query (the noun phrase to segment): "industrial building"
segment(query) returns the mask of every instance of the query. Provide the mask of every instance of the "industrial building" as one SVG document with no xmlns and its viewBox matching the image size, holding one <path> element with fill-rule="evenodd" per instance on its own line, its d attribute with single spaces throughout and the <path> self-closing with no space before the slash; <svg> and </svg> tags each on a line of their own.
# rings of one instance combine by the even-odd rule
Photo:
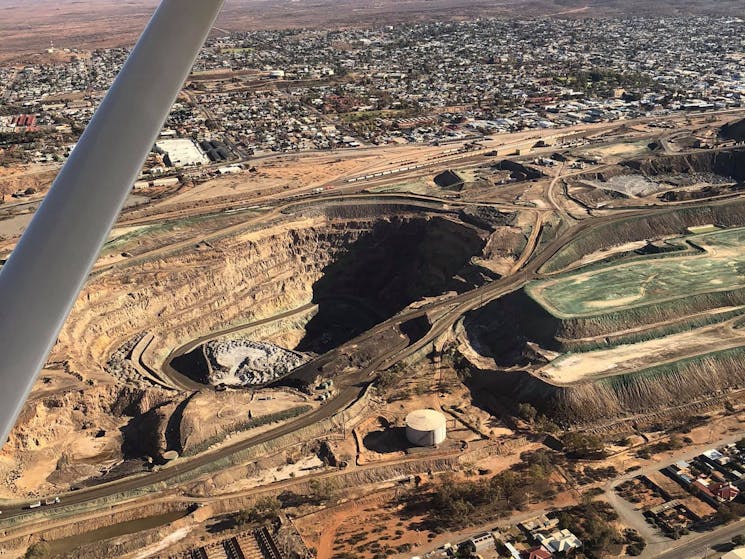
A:
<svg viewBox="0 0 745 559">
<path fill-rule="evenodd" d="M 439 445 L 445 441 L 447 434 L 445 416 L 441 413 L 431 409 L 420 409 L 408 414 L 405 420 L 406 426 L 406 435 L 407 439 L 411 444 L 422 447 Z"/>
<path fill-rule="evenodd" d="M 210 161 L 206 155 L 196 146 L 194 142 L 188 139 L 161 139 L 156 144 L 156 148 L 166 154 L 166 164 L 173 167 L 195 166 L 209 163 Z"/>
<path fill-rule="evenodd" d="M 211 141 L 203 140 L 199 145 L 211 162 L 217 162 L 229 160 L 230 155 L 226 147 L 222 142 L 216 141 Z"/>
</svg>

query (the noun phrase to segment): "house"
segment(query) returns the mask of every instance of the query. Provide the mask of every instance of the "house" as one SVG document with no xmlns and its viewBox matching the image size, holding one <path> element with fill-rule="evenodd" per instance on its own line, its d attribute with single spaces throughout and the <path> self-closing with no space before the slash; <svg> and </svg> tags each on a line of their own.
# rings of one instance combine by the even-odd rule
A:
<svg viewBox="0 0 745 559">
<path fill-rule="evenodd" d="M 564 556 L 570 556 L 578 549 L 582 547 L 582 542 L 573 533 L 566 529 L 560 530 L 547 535 L 539 534 L 534 535 L 535 539 L 540 545 L 553 554 L 558 554 Z"/>
<path fill-rule="evenodd" d="M 495 542 L 494 538 L 491 533 L 484 533 L 473 537 L 466 541 L 472 546 L 476 553 L 487 550 L 495 550 Z"/>
<path fill-rule="evenodd" d="M 696 479 L 691 485 L 702 494 L 706 496 L 713 497 L 714 495 L 708 486 L 706 480 L 700 479 Z"/>
<path fill-rule="evenodd" d="M 524 553 L 524 559 L 553 559 L 553 554 L 544 548 L 542 547 L 536 547 Z"/>
<path fill-rule="evenodd" d="M 738 497 L 740 490 L 730 483 L 712 483 L 708 489 L 720 502 L 728 502 L 732 501 Z"/>
</svg>

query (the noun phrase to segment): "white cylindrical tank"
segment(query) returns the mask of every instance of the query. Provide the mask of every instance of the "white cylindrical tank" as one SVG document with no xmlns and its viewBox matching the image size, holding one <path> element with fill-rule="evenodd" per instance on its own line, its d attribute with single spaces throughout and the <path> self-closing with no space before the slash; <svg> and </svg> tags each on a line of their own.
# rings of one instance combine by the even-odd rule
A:
<svg viewBox="0 0 745 559">
<path fill-rule="evenodd" d="M 438 445 L 445 441 L 446 437 L 446 419 L 443 414 L 432 409 L 420 409 L 408 414 L 405 421 L 406 425 L 406 436 L 408 441 L 417 446 L 431 446 Z"/>
</svg>

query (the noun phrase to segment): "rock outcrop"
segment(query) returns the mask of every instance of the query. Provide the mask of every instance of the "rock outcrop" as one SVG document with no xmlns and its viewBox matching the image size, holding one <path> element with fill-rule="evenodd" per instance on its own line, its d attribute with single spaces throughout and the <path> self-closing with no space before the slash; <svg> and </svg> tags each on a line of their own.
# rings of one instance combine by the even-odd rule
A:
<svg viewBox="0 0 745 559">
<path fill-rule="evenodd" d="M 227 385 L 250 386 L 266 384 L 286 374 L 308 360 L 310 356 L 287 350 L 269 343 L 240 339 L 235 340 L 215 340 L 206 344 L 205 351 L 210 368 L 208 382 L 213 385 L 223 384 Z"/>
</svg>

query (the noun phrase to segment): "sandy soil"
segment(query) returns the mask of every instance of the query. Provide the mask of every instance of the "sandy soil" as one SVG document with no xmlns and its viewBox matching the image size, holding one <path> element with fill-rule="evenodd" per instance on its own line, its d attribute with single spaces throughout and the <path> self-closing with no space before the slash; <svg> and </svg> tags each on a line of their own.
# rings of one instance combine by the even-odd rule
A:
<svg viewBox="0 0 745 559">
<path fill-rule="evenodd" d="M 132 559 L 145 559 L 167 549 L 188 536 L 191 531 L 191 527 L 183 527 L 166 536 L 163 540 L 156 544 L 147 547 L 130 558 Z"/>
<path fill-rule="evenodd" d="M 316 455 L 312 455 L 297 461 L 293 464 L 286 464 L 274 469 L 265 471 L 260 475 L 253 476 L 238 480 L 227 487 L 216 492 L 215 494 L 226 493 L 232 493 L 251 489 L 279 481 L 302 477 L 317 472 L 324 467 L 323 463 Z"/>
<path fill-rule="evenodd" d="M 0 498 L 16 498 L 19 494 L 41 496 L 55 493 L 60 485 L 64 488 L 66 480 L 73 481 L 81 477 L 91 476 L 114 465 L 120 460 L 121 434 L 119 430 L 127 421 L 103 417 L 98 420 L 96 425 L 90 429 L 83 431 L 78 430 L 73 420 L 66 420 L 38 406 L 36 421 L 45 424 L 45 430 L 37 429 L 39 438 L 28 442 L 30 448 L 21 455 L 0 457 L 0 475 L 5 479 L 12 479 L 12 485 L 3 484 L 0 490 Z M 95 437 L 99 429 L 105 430 L 105 436 Z M 22 457 L 20 463 L 15 460 L 18 456 Z M 60 464 L 63 460 L 69 467 Z"/>
<path fill-rule="evenodd" d="M 583 257 L 579 262 L 577 267 L 583 266 L 609 257 L 615 254 L 636 250 L 644 247 L 648 244 L 646 240 L 635 241 L 615 246 L 608 249 L 597 251 Z"/>
<path fill-rule="evenodd" d="M 4 197 L 6 202 L 12 202 L 13 199 L 6 195 L 14 194 L 17 191 L 32 188 L 43 193 L 50 186 L 57 173 L 59 168 L 59 164 L 52 165 L 48 164 L 25 164 L 23 165 L 16 165 L 9 167 L 0 167 L 0 200 Z M 35 195 L 28 198 L 31 199 L 40 197 L 40 195 Z"/>
<path fill-rule="evenodd" d="M 447 532 L 439 535 L 419 529 L 419 524 L 426 519 L 423 515 L 410 517 L 402 514 L 402 507 L 392 499 L 391 492 L 352 502 L 298 519 L 296 523 L 306 542 L 317 549 L 317 559 L 331 559 L 335 553 L 343 551 L 354 553 L 360 559 L 370 559 L 374 554 L 370 549 L 370 543 L 379 542 L 382 548 L 389 546 L 394 549 L 398 546 L 408 544 L 412 546 L 411 552 L 390 553 L 393 558 L 408 558 L 415 554 L 423 554 L 447 542 L 457 542 L 496 526 L 509 526 L 544 512 L 538 504 L 509 518 L 496 519 L 488 524 L 454 532 Z M 559 493 L 551 503 L 552 507 L 570 506 L 576 503 L 576 496 L 569 493 Z"/>
<path fill-rule="evenodd" d="M 378 157 L 354 157 L 324 154 L 320 156 L 285 156 L 267 163 L 256 162 L 258 173 L 245 172 L 239 175 L 229 175 L 211 180 L 184 191 L 153 207 L 163 207 L 196 202 L 228 196 L 265 195 L 275 192 L 280 193 L 302 189 L 311 189 L 320 187 L 328 183 L 362 170 Z"/>
<path fill-rule="evenodd" d="M 287 392 L 268 390 L 263 390 L 255 395 L 245 391 L 231 391 L 224 393 L 217 393 L 205 391 L 192 398 L 186 411 L 193 422 L 209 421 L 212 425 L 225 430 L 229 430 L 229 426 L 246 417 L 250 411 L 251 415 L 256 418 L 276 413 L 302 405 L 314 405 L 301 397 Z M 261 429 L 251 430 L 251 436 L 255 436 Z"/>
<path fill-rule="evenodd" d="M 635 142 L 621 142 L 587 150 L 587 153 L 603 157 L 628 158 L 639 156 L 648 152 L 649 150 L 647 146 L 648 141 L 646 140 Z"/>
<path fill-rule="evenodd" d="M 612 349 L 567 355 L 561 357 L 539 370 L 538 374 L 556 383 L 567 384 L 584 380 L 623 373 L 722 349 L 740 346 L 745 343 L 745 332 L 726 327 L 726 325 L 715 325 L 639 343 L 619 346 Z"/>
</svg>

